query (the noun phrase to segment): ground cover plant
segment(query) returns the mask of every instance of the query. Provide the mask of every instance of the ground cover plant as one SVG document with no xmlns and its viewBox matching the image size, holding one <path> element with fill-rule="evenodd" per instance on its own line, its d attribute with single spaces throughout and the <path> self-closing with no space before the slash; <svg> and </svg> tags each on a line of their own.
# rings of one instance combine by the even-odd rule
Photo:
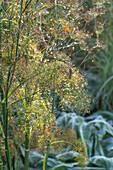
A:
<svg viewBox="0 0 113 170">
<path fill-rule="evenodd" d="M 111 112 L 104 111 L 99 112 L 96 112 L 89 116 L 85 118 L 82 117 L 77 115 L 76 113 L 63 113 L 62 116 L 59 117 L 57 121 L 60 126 L 64 126 L 69 127 L 76 131 L 81 138 L 84 144 L 84 140 L 86 142 L 84 146 L 88 159 L 89 164 L 87 165 L 90 167 L 94 167 L 92 168 L 97 169 L 97 167 L 99 167 L 103 169 L 112 169 L 113 164 L 112 160 L 113 161 L 112 143 L 113 137 L 113 128 L 109 123 L 113 116 Z"/>
<path fill-rule="evenodd" d="M 72 120 L 74 124 L 70 127 L 68 127 L 68 114 L 66 114 L 66 128 L 65 125 L 65 120 L 63 126 L 63 116 L 61 112 L 69 111 L 70 109 L 80 115 L 84 115 L 89 112 L 91 100 L 88 90 L 88 84 L 86 79 L 72 62 L 70 53 L 72 53 L 72 49 L 79 46 L 80 50 L 88 53 L 84 58 L 82 65 L 94 48 L 97 41 L 96 37 L 92 45 L 87 42 L 92 39 L 94 35 L 86 29 L 88 22 L 94 21 L 96 17 L 104 14 L 103 12 L 105 9 L 104 4 L 110 2 L 108 1 L 101 3 L 95 1 L 91 3 L 84 1 L 40 1 L 24 0 L 4 1 L 6 0 L 0 2 L 0 84 L 1 105 L 0 118 L 0 169 L 23 169 L 27 170 L 31 167 L 43 169 L 75 169 L 79 167 L 86 167 L 89 159 L 98 166 L 102 165 L 97 163 L 96 159 L 91 157 L 94 153 L 90 151 L 87 151 L 86 141 L 90 145 L 89 136 L 85 138 L 83 134 L 79 135 L 78 129 L 73 128 L 75 123 L 77 127 L 76 118 L 80 123 L 80 128 L 84 123 L 88 130 L 90 124 L 95 124 L 95 120 L 88 124 L 83 118 L 74 114 Z M 104 121 L 102 117 L 99 117 L 98 129 L 102 127 L 105 132 L 102 133 L 109 132 L 112 137 L 112 128 Z M 106 158 L 100 157 L 98 159 L 104 159 L 106 163 Z M 32 149 L 36 149 L 40 154 L 32 150 Z M 55 153 L 51 159 L 49 155 Z M 101 43 L 99 47 L 103 47 Z M 97 136 L 96 140 L 100 140 Z M 86 5 L 89 5 L 87 10 Z"/>
</svg>

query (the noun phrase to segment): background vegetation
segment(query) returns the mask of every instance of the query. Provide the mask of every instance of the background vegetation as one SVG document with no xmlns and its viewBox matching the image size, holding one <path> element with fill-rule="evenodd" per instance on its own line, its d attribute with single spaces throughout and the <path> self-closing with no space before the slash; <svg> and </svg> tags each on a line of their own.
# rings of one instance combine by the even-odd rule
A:
<svg viewBox="0 0 113 170">
<path fill-rule="evenodd" d="M 32 169 L 54 170 L 97 169 L 111 169 L 113 165 L 113 154 L 112 143 L 113 139 L 112 104 L 112 95 L 113 91 L 112 84 L 113 75 L 112 62 L 112 10 L 113 6 L 112 1 L 108 0 L 71 1 L 67 0 L 55 1 L 51 0 L 45 1 L 19 0 L 10 1 L 4 0 L 0 2 L 0 93 L 1 97 L 0 114 L 0 170 L 7 169 L 21 170 L 23 169 L 27 170 Z"/>
</svg>

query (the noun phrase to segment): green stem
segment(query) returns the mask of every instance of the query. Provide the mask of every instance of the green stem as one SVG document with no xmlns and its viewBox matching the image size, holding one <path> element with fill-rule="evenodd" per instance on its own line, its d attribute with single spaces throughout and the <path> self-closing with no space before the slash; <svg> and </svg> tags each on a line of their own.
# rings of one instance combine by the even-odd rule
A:
<svg viewBox="0 0 113 170">
<path fill-rule="evenodd" d="M 5 150 L 7 162 L 7 166 L 8 170 L 12 169 L 11 168 L 10 155 L 9 149 L 8 134 L 8 110 L 7 106 L 8 106 L 7 100 L 8 88 L 7 86 L 6 93 L 5 99 L 6 97 L 5 103 L 2 103 L 2 114 L 0 115 L 1 119 L 1 124 L 2 122 L 5 138 Z M 2 49 L 2 43 L 1 45 L 2 39 L 2 24 L 0 20 L 0 81 L 1 79 L 0 84 L 0 89 L 1 97 L 1 101 L 3 101 L 4 97 L 2 87 L 3 80 L 2 73 L 2 51 L 1 47 Z M 3 122 L 2 119 L 2 115 L 3 117 Z"/>
<path fill-rule="evenodd" d="M 2 108 L 3 120 L 4 126 L 3 127 L 5 138 L 5 151 L 6 155 L 7 165 L 8 170 L 11 170 L 11 166 L 10 155 L 9 147 L 8 134 L 8 110 L 6 106 L 6 103 L 2 103 Z"/>
<path fill-rule="evenodd" d="M 26 117 L 26 121 L 27 119 L 26 123 L 26 127 L 25 142 L 25 170 L 28 170 L 29 168 L 29 151 L 30 137 L 30 123 L 29 118 Z M 27 108 L 30 104 L 31 106 L 30 95 L 30 91 L 29 84 L 27 81 L 25 89 L 25 96 L 26 106 Z M 28 65 L 28 54 L 27 50 L 28 46 L 27 44 L 25 51 L 26 49 L 26 54 L 27 54 L 25 58 L 26 62 L 26 68 Z M 28 31 L 27 36 L 29 36 L 30 29 L 28 27 Z M 26 116 L 29 116 L 27 114 L 26 112 Z M 27 110 L 26 111 L 27 113 Z"/>
<path fill-rule="evenodd" d="M 47 170 L 47 165 L 48 157 L 50 145 L 49 142 L 47 146 L 47 151 L 44 157 L 43 168 L 43 170 Z"/>
<path fill-rule="evenodd" d="M 16 58 L 17 56 L 19 43 L 20 33 L 21 24 L 22 12 L 23 0 L 21 0 L 21 8 L 20 13 L 19 26 L 18 30 L 19 29 L 18 31 L 17 38 L 16 51 Z"/>
<path fill-rule="evenodd" d="M 50 145 L 60 144 L 61 143 L 65 143 L 74 147 L 77 147 L 75 146 L 71 143 L 66 141 L 57 141 L 53 142 L 50 144 L 49 142 L 47 146 L 47 151 L 44 157 L 43 168 L 43 170 L 47 170 L 47 165 L 48 157 L 49 153 Z"/>
<path fill-rule="evenodd" d="M 25 136 L 25 170 L 29 170 L 29 146 L 30 140 L 29 139 L 30 131 L 30 127 L 28 127 L 29 123 L 30 122 L 26 122 L 28 123 Z"/>
<path fill-rule="evenodd" d="M 7 102 L 2 104 L 3 109 L 4 123 L 4 128 L 5 142 L 5 151 L 6 155 L 7 165 L 8 170 L 11 170 L 11 163 L 10 154 L 9 145 L 8 132 L 8 115 Z"/>
<path fill-rule="evenodd" d="M 48 140 L 47 151 L 44 157 L 43 170 L 47 170 L 47 167 L 48 157 L 50 145 L 50 142 Z M 53 88 L 52 92 L 53 94 L 53 98 L 52 109 L 52 113 L 54 113 L 55 107 L 55 90 Z"/>
<path fill-rule="evenodd" d="M 28 116 L 27 113 L 27 107 L 28 107 L 30 103 L 29 98 L 29 90 L 28 83 L 26 83 L 25 94 L 26 108 L 25 107 L 26 112 L 26 125 L 25 140 L 25 170 L 28 170 L 29 168 L 29 148 L 30 138 L 29 140 L 30 134 L 30 122 L 28 117 L 27 116 Z M 26 60 L 26 66 L 27 64 L 27 58 Z"/>
<path fill-rule="evenodd" d="M 17 53 L 18 55 L 18 50 L 20 37 L 21 21 L 22 17 L 22 12 L 23 0 L 21 0 L 21 6 L 20 13 L 19 26 L 17 36 L 16 49 L 15 60 L 14 65 L 12 71 L 11 80 L 10 78 L 9 87 L 11 85 L 14 73 L 15 73 L 15 67 L 17 60 L 17 55 L 18 57 Z"/>
<path fill-rule="evenodd" d="M 1 20 L 0 23 L 0 88 L 1 102 L 3 97 L 2 84 L 2 68 L 1 70 L 2 66 L 2 58 L 1 45 L 1 38 L 2 34 L 1 27 Z M 0 139 L 0 170 L 3 170 L 2 165 L 3 164 L 2 159 L 1 146 L 1 137 Z M 3 127 L 3 125 L 2 116 L 0 113 L 0 120 Z"/>
<path fill-rule="evenodd" d="M 3 166 L 2 155 L 2 151 L 1 146 L 2 148 L 1 141 L 1 137 L 0 139 L 0 170 L 3 170 Z"/>
</svg>

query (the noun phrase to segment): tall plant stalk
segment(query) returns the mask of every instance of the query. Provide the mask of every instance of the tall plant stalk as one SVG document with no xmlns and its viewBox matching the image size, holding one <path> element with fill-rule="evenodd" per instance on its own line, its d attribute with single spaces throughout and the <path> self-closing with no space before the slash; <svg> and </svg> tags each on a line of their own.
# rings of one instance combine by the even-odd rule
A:
<svg viewBox="0 0 113 170">
<path fill-rule="evenodd" d="M 8 111 L 9 113 L 8 108 L 8 93 L 12 82 L 12 78 L 14 74 L 15 70 L 15 65 L 14 65 L 12 73 L 11 71 L 12 65 L 11 63 L 12 57 L 11 55 L 10 63 L 8 71 L 6 84 L 3 84 L 2 70 L 0 70 L 1 71 L 0 74 L 1 83 L 0 86 L 1 95 L 2 109 L 2 113 L 1 118 L 1 122 L 3 126 L 4 133 L 5 139 L 4 138 L 5 144 L 5 149 L 7 164 L 7 169 L 10 170 L 11 170 L 11 165 L 10 150 L 9 145 L 8 128 Z M 2 56 L 1 47 L 2 49 L 1 42 L 2 38 L 1 21 L 0 22 L 0 60 L 1 60 Z M 20 30 L 19 31 L 17 36 L 16 53 L 16 57 L 17 55 L 18 46 L 19 42 L 19 38 Z M 20 15 L 21 16 L 22 10 L 22 6 L 23 0 L 21 0 L 21 10 Z M 21 18 L 20 16 L 19 25 L 19 29 L 20 29 L 21 19 Z M 5 92 L 3 93 L 2 87 L 5 86 Z M 5 6 L 7 5 L 7 1 L 5 1 Z M 9 30 L 10 28 L 10 19 L 9 21 Z M 2 62 L 2 61 L 0 61 L 1 63 L 0 63 L 2 67 Z M 8 51 L 8 57 L 9 55 L 9 49 Z M 3 115 L 3 120 L 2 122 L 2 117 Z M 0 18 L 1 20 L 3 19 L 1 18 Z M 13 49 L 13 46 L 12 47 Z"/>
<path fill-rule="evenodd" d="M 43 170 L 47 170 L 47 165 L 49 152 L 50 146 L 50 142 L 48 140 L 47 149 L 47 150 L 44 157 Z M 52 112 L 54 115 L 55 109 L 55 90 L 53 88 L 52 93 L 53 97 L 52 104 Z"/>
<path fill-rule="evenodd" d="M 25 92 L 25 98 L 26 102 L 25 100 L 26 104 L 26 123 L 25 127 L 26 125 L 25 130 L 26 128 L 25 133 L 25 170 L 28 170 L 29 168 L 29 148 L 30 138 L 29 140 L 30 134 L 30 124 L 29 117 L 27 117 L 29 113 L 27 115 L 27 106 L 28 108 L 30 104 L 29 97 L 29 91 L 28 82 L 26 83 Z M 28 59 L 26 56 L 26 67 L 28 64 Z"/>
<path fill-rule="evenodd" d="M 26 127 L 25 136 L 25 170 L 28 170 L 29 168 L 29 151 L 30 137 L 30 122 L 29 117 L 26 112 L 26 123 L 25 127 L 26 125 L 25 129 Z M 26 110 L 27 112 L 27 106 L 28 108 L 31 104 L 30 98 L 29 97 L 30 95 L 29 82 L 26 82 L 25 92 L 25 96 Z M 27 45 L 26 47 L 25 51 L 26 49 L 26 54 L 25 58 L 26 62 L 26 68 L 28 65 L 28 54 L 27 47 L 28 49 L 28 44 Z M 29 36 L 30 30 L 28 27 L 28 31 L 27 36 Z M 27 11 L 25 11 L 26 16 L 27 18 Z M 28 18 L 27 21 L 28 23 Z M 29 26 L 29 23 L 28 24 Z"/>
<path fill-rule="evenodd" d="M 12 169 L 11 168 L 10 154 L 9 147 L 8 131 L 8 96 L 7 98 L 8 94 L 8 83 L 9 77 L 10 75 L 8 74 L 7 82 L 6 87 L 5 96 L 4 95 L 3 92 L 2 88 L 3 84 L 2 68 L 2 48 L 1 50 L 2 46 L 1 44 L 2 42 L 2 25 L 1 20 L 2 22 L 1 14 L 0 17 L 0 88 L 1 98 L 1 103 L 2 109 L 0 117 L 1 119 L 1 123 L 3 127 L 5 137 L 4 141 L 5 139 L 5 151 L 6 155 L 7 165 L 8 170 Z M 5 98 L 5 100 L 6 101 L 2 102 L 4 99 L 4 96 Z M 3 114 L 3 118 L 2 120 L 2 116 Z"/>
<path fill-rule="evenodd" d="M 50 144 L 48 142 L 47 150 L 44 157 L 43 170 L 47 170 L 47 165 L 49 152 L 50 146 Z"/>
<path fill-rule="evenodd" d="M 20 33 L 26 21 L 25 21 L 22 26 L 22 16 L 28 6 L 31 2 L 32 0 L 28 1 L 30 2 L 27 1 L 27 5 L 23 11 L 23 0 L 21 0 L 20 6 L 20 13 L 18 25 L 18 30 L 17 34 L 14 35 L 12 45 L 11 50 L 11 54 L 9 54 L 9 46 L 8 49 L 8 56 L 9 62 L 7 76 L 6 84 L 2 84 L 5 82 L 3 82 L 2 69 L 2 47 L 2 15 L 0 15 L 0 90 L 1 100 L 1 104 L 2 110 L 1 108 L 0 118 L 1 124 L 3 127 L 3 128 L 5 139 L 4 138 L 5 144 L 5 149 L 7 164 L 7 169 L 10 170 L 11 170 L 11 165 L 10 150 L 9 145 L 8 128 L 8 119 L 9 115 L 8 104 L 8 100 L 9 96 L 15 92 L 17 88 L 21 85 L 22 82 L 20 82 L 20 85 L 15 88 L 9 93 L 9 91 L 11 87 L 13 81 L 13 77 L 15 73 L 16 63 L 17 63 L 19 59 L 19 55 L 26 45 L 29 40 L 31 36 L 30 36 L 22 47 L 20 51 L 19 48 L 20 38 Z M 25 169 L 28 170 L 29 166 L 29 141 L 30 127 L 30 123 L 28 119 L 26 119 L 26 125 L 25 144 Z M 8 4 L 7 1 L 4 1 L 4 8 L 2 2 L 2 6 L 0 9 L 0 14 L 3 13 L 7 15 Z M 29 17 L 33 11 L 38 3 L 38 0 L 37 2 L 33 8 L 32 12 L 30 12 Z M 9 34 L 11 33 L 10 30 L 10 18 L 9 21 Z M 26 107 L 30 103 L 26 100 Z M 15 39 L 16 41 L 16 48 L 13 46 L 15 46 Z M 16 50 L 14 54 L 13 53 L 14 48 Z M 27 91 L 28 91 L 28 87 L 26 86 Z M 36 24 L 35 22 L 34 26 L 35 28 L 35 24 Z M 5 87 L 4 89 L 3 91 L 3 87 Z M 1 157 L 1 153 L 0 151 L 0 155 Z M 8 39 L 7 42 L 8 44 Z M 28 99 L 27 97 L 25 98 Z M 1 163 L 0 166 L 1 168 Z M 11 16 L 10 17 L 11 19 Z M 28 20 L 28 17 L 27 18 Z M 19 49 L 19 52 L 18 51 Z M 28 79 L 29 81 L 29 78 Z"/>
<path fill-rule="evenodd" d="M 29 140 L 30 132 L 30 123 L 28 119 L 26 122 L 26 126 L 25 139 L 25 170 L 29 170 L 29 148 L 30 138 Z"/>
<path fill-rule="evenodd" d="M 2 155 L 1 150 L 2 152 L 1 146 L 2 148 L 1 143 L 1 137 L 0 140 L 0 170 L 3 170 L 3 166 Z"/>
<path fill-rule="evenodd" d="M 1 99 L 0 99 L 2 102 L 2 69 L 1 71 L 2 63 L 2 59 L 1 46 L 1 39 L 2 35 L 1 26 L 1 14 L 0 16 L 0 93 Z M 3 170 L 3 164 L 2 159 L 1 146 L 1 137 L 0 140 L 0 170 Z M 0 119 L 2 122 L 2 118 L 0 114 Z M 1 110 L 0 113 L 1 115 Z M 1 126 L 0 125 L 0 127 L 1 127 Z"/>
</svg>

